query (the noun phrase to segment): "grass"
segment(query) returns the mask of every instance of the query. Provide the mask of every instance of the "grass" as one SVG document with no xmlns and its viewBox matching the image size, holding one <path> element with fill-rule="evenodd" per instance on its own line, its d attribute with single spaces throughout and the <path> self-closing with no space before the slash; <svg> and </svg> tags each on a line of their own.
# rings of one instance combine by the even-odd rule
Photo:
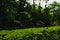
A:
<svg viewBox="0 0 60 40">
<path fill-rule="evenodd" d="M 59 40 L 60 36 L 60 27 L 58 26 L 55 26 L 51 27 L 47 27 L 49 28 L 44 27 L 38 28 L 33 28 L 21 29 L 9 30 L 1 30 L 0 33 L 0 40 L 55 40 Z M 51 38 L 52 39 L 50 39 L 50 38 Z"/>
</svg>

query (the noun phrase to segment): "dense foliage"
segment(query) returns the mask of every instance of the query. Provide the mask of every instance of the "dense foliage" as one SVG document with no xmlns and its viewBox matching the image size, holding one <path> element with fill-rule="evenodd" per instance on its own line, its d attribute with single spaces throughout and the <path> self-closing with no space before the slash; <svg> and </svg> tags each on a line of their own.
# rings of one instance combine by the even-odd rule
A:
<svg viewBox="0 0 60 40">
<path fill-rule="evenodd" d="M 59 7 L 60 5 L 58 5 L 58 3 L 56 3 L 56 5 L 53 3 L 54 4 L 49 6 L 49 7 L 46 7 L 46 5 L 45 5 L 45 8 L 42 8 L 39 3 L 39 5 L 36 5 L 33 0 L 33 5 L 31 5 L 28 2 L 26 2 L 26 0 L 19 0 L 19 1 L 16 1 L 16 0 L 2 0 L 0 1 L 0 29 L 13 29 L 13 28 L 16 29 L 16 28 L 28 28 L 28 27 L 42 27 L 42 26 L 52 26 L 52 25 L 57 25 L 60 24 L 60 19 L 59 18 L 60 18 L 60 15 L 59 15 L 60 13 L 59 12 L 60 12 L 60 8 Z M 58 9 L 57 10 L 54 10 L 54 7 L 56 7 L 56 8 L 58 7 Z M 51 8 L 50 6 L 52 6 Z M 58 6 L 56 7 L 56 6 Z"/>
<path fill-rule="evenodd" d="M 9 31 L 5 30 L 0 31 L 0 40 L 60 40 L 60 27 L 56 26 L 57 27 L 48 27 L 48 29 L 46 28 L 34 28 L 24 29 L 12 30 Z"/>
</svg>

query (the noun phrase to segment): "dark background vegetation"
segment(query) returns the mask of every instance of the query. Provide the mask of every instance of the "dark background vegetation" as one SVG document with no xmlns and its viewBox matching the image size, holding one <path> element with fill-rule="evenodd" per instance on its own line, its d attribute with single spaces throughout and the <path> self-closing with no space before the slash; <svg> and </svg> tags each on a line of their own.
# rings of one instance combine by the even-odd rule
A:
<svg viewBox="0 0 60 40">
<path fill-rule="evenodd" d="M 31 5 L 27 2 L 25 1 L 27 0 L 20 0 L 16 2 L 15 0 L 1 0 L 0 3 L 0 29 L 11 29 L 24 28 L 37 27 L 43 27 L 48 26 L 46 27 L 51 26 L 53 26 L 60 25 L 60 3 L 55 2 L 51 4 L 50 4 L 47 8 L 45 4 L 45 8 L 43 8 L 39 5 L 41 4 L 37 5 L 36 4 L 35 5 L 34 0 L 33 1 L 33 4 Z"/>
</svg>

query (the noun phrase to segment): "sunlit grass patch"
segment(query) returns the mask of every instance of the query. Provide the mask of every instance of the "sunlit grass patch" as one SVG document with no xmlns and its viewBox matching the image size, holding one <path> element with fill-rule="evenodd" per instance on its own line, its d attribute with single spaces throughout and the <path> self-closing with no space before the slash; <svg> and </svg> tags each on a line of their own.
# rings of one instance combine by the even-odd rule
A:
<svg viewBox="0 0 60 40">
<path fill-rule="evenodd" d="M 1 30 L 0 33 L 0 40 L 59 40 L 60 38 L 59 39 L 60 35 L 60 27 L 58 26 L 53 26 L 55 27 L 50 27 L 46 28 L 48 27 L 35 28 L 31 28 L 21 29 L 9 30 Z"/>
</svg>

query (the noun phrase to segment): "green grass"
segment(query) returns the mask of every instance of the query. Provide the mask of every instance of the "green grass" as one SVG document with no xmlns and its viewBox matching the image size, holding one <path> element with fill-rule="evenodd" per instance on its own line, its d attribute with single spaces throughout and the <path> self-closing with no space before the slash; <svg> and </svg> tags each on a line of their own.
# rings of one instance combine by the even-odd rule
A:
<svg viewBox="0 0 60 40">
<path fill-rule="evenodd" d="M 55 26 L 51 27 L 47 27 L 49 28 L 44 27 L 38 28 L 33 28 L 21 29 L 9 30 L 1 30 L 0 33 L 0 40 L 60 40 L 60 27 L 58 26 Z"/>
</svg>

